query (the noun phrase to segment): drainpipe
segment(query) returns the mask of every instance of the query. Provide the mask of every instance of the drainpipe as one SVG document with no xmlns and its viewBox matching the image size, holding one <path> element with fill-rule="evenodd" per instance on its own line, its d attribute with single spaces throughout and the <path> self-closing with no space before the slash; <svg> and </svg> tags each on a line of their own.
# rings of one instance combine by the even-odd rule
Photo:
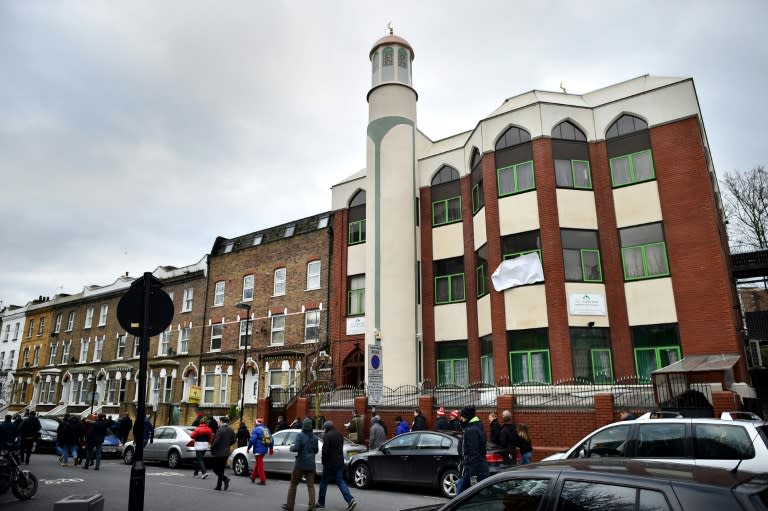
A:
<svg viewBox="0 0 768 511">
<path fill-rule="evenodd" d="M 202 357 L 204 350 L 204 345 L 205 330 L 207 322 L 207 304 L 210 275 L 210 253 L 206 257 L 206 283 L 204 301 L 203 323 L 201 329 L 200 347 L 198 361 L 198 368 L 197 383 L 200 384 L 202 375 Z"/>
</svg>

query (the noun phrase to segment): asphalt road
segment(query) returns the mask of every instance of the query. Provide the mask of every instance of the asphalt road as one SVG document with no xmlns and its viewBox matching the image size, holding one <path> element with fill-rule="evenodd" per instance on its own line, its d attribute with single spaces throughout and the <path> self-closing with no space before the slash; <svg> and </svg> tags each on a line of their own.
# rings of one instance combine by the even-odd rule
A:
<svg viewBox="0 0 768 511">
<path fill-rule="evenodd" d="M 158 464 L 148 464 L 146 468 L 144 503 L 144 511 L 175 511 L 233 509 L 279 510 L 286 499 L 289 484 L 286 476 L 268 476 L 267 486 L 253 485 L 247 477 L 237 477 L 227 468 L 227 474 L 231 479 L 229 490 L 225 492 L 214 491 L 215 475 L 211 470 L 206 480 L 193 477 L 191 465 L 174 469 Z M 103 459 L 100 471 L 84 470 L 80 467 L 61 467 L 54 455 L 33 455 L 28 469 L 38 477 L 39 487 L 36 497 L 28 501 L 17 501 L 10 491 L 0 495 L 0 508 L 4 511 L 26 511 L 53 510 L 55 502 L 74 495 L 88 497 L 101 493 L 104 498 L 104 511 L 124 511 L 128 509 L 131 467 L 118 459 Z M 446 501 L 427 490 L 402 487 L 387 487 L 365 490 L 350 489 L 358 504 L 356 511 L 391 511 Z M 346 505 L 335 485 L 329 485 L 325 509 L 342 511 L 346 510 Z M 298 486 L 295 511 L 306 511 L 308 503 L 306 486 Z M 316 482 L 316 494 L 320 485 Z"/>
</svg>

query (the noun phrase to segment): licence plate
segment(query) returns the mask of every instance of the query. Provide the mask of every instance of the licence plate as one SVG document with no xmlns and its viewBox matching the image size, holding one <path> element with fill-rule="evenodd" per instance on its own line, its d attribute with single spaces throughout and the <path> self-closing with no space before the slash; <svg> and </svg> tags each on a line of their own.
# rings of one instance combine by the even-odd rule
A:
<svg viewBox="0 0 768 511">
<path fill-rule="evenodd" d="M 102 450 L 102 452 L 114 453 L 117 452 L 117 448 L 115 447 L 103 447 Z"/>
</svg>

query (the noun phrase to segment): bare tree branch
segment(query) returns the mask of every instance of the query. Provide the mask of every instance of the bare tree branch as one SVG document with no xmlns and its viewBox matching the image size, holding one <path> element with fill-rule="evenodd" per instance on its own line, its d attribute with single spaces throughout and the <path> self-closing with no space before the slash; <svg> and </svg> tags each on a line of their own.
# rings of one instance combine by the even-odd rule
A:
<svg viewBox="0 0 768 511">
<path fill-rule="evenodd" d="M 752 249 L 763 249 L 768 248 L 768 172 L 760 165 L 744 173 L 736 171 L 726 174 L 723 181 L 725 193 L 723 197 L 731 242 L 731 248 Z"/>
</svg>

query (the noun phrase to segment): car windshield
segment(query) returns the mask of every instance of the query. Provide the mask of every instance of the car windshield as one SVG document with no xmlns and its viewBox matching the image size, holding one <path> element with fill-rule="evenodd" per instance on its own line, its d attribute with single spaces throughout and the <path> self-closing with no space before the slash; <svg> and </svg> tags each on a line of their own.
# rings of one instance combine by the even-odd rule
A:
<svg viewBox="0 0 768 511">
<path fill-rule="evenodd" d="M 53 430 L 57 429 L 59 424 L 57 420 L 45 418 L 41 418 L 40 421 L 42 429 Z"/>
</svg>

